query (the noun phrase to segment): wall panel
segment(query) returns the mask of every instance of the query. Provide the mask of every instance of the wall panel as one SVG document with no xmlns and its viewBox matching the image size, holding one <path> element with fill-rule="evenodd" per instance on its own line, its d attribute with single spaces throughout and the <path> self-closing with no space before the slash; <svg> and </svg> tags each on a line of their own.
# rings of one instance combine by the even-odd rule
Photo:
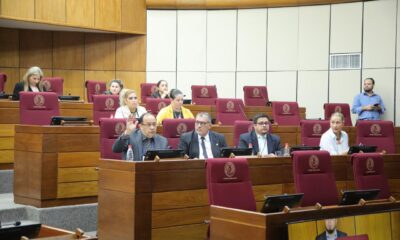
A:
<svg viewBox="0 0 400 240">
<path fill-rule="evenodd" d="M 94 18 L 95 14 L 94 9 L 94 0 L 65 0 L 66 2 L 66 23 L 68 24 L 86 27 L 94 27 Z"/>
<path fill-rule="evenodd" d="M 146 72 L 146 36 L 142 36 L 138 35 L 134 36 L 130 35 L 116 35 L 116 69 L 123 71 L 133 71 Z"/>
<path fill-rule="evenodd" d="M 52 68 L 52 32 L 45 31 L 22 30 L 20 33 L 20 67 L 24 67 L 39 66 L 42 68 Z"/>
<path fill-rule="evenodd" d="M 95 27 L 97 28 L 121 30 L 121 0 L 95 0 Z"/>
<path fill-rule="evenodd" d="M 93 70 L 86 70 L 85 73 L 85 80 L 93 80 L 102 81 L 108 83 L 110 80 L 115 78 L 115 71 L 111 71 Z"/>
<path fill-rule="evenodd" d="M 30 19 L 34 19 L 35 14 L 34 9 L 35 4 L 35 0 L 1 0 L 1 14 L 5 16 L 17 18 Z"/>
<path fill-rule="evenodd" d="M 85 96 L 85 91 L 86 91 L 84 86 L 85 80 L 85 72 L 82 70 L 68 70 L 54 69 L 53 74 L 55 76 L 59 76 L 64 78 L 63 91 L 63 95 L 81 96 L 81 97 Z"/>
<path fill-rule="evenodd" d="M 116 74 L 116 78 L 118 79 L 122 79 L 124 84 L 124 88 L 133 89 L 136 91 L 138 97 L 141 93 L 140 84 L 146 82 L 146 73 L 144 72 L 133 72 L 121 71 L 117 71 Z"/>
<path fill-rule="evenodd" d="M 20 77 L 19 70 L 18 68 L 0 68 L 0 72 L 4 73 L 7 75 L 7 79 L 4 90 L 7 93 L 12 93 L 14 88 L 15 84 L 20 81 Z"/>
<path fill-rule="evenodd" d="M 66 14 L 66 8 L 65 0 L 35 0 L 35 19 L 48 22 L 57 23 L 65 23 L 66 19 L 65 12 Z"/>
<path fill-rule="evenodd" d="M 244 95 L 243 88 L 245 86 L 266 86 L 266 78 L 267 73 L 265 72 L 237 72 L 236 81 L 236 98 L 240 98 L 244 99 Z"/>
<path fill-rule="evenodd" d="M 18 67 L 19 65 L 19 31 L 15 29 L 12 29 L 0 28 L 0 66 L 5 67 Z"/>
<path fill-rule="evenodd" d="M 84 54 L 85 34 L 77 32 L 53 32 L 53 64 L 54 68 L 59 69 L 63 69 L 80 70 L 84 69 Z"/>
<path fill-rule="evenodd" d="M 297 72 L 293 71 L 289 71 L 287 72 L 267 72 L 267 87 L 270 101 L 297 101 Z"/>
<path fill-rule="evenodd" d="M 396 94 L 395 105 L 395 109 L 396 113 L 395 117 L 396 119 L 396 123 L 395 121 L 396 126 L 400 126 L 400 111 L 399 107 L 400 99 L 400 69 L 396 69 L 396 91 L 395 96 Z"/>
<path fill-rule="evenodd" d="M 146 74 L 146 81 L 152 83 L 156 83 L 160 80 L 166 80 L 168 83 L 168 89 L 170 90 L 174 88 L 176 88 L 176 72 L 151 72 L 147 71 Z"/>
<path fill-rule="evenodd" d="M 185 98 L 190 99 L 192 98 L 191 86 L 194 85 L 205 85 L 206 83 L 206 72 L 178 72 L 177 77 L 177 88 L 181 90 L 186 96 Z"/>
<path fill-rule="evenodd" d="M 206 84 L 209 85 L 216 85 L 218 96 L 220 98 L 236 98 L 235 93 L 235 84 L 232 84 L 236 82 L 235 77 L 235 72 L 208 72 L 206 78 Z"/>
<path fill-rule="evenodd" d="M 121 30 L 134 31 L 142 32 L 145 33 L 146 31 L 146 1 L 142 0 L 121 0 Z"/>
<path fill-rule="evenodd" d="M 115 35 L 111 34 L 85 34 L 85 68 L 89 70 L 115 70 Z"/>
<path fill-rule="evenodd" d="M 238 19 L 237 26 L 238 30 L 237 37 L 237 71 L 266 71 L 266 57 L 267 51 L 266 47 L 267 37 L 267 9 L 253 9 L 251 10 L 238 10 Z"/>
</svg>

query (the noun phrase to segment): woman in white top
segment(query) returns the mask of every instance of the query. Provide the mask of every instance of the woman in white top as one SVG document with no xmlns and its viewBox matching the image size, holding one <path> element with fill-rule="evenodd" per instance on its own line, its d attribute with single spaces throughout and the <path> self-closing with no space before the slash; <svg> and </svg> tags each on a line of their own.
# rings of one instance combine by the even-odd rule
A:
<svg viewBox="0 0 400 240">
<path fill-rule="evenodd" d="M 348 136 L 346 132 L 342 131 L 344 124 L 344 117 L 342 113 L 336 112 L 331 115 L 330 122 L 330 129 L 324 133 L 321 137 L 320 142 L 320 149 L 328 151 L 332 155 L 346 155 L 349 149 L 348 140 Z"/>
<path fill-rule="evenodd" d="M 144 107 L 140 106 L 139 107 L 137 96 L 134 90 L 126 89 L 122 89 L 120 93 L 120 107 L 116 110 L 114 118 L 126 118 L 124 119 L 132 118 L 136 118 L 136 119 L 140 118 L 143 114 L 147 112 L 147 111 Z"/>
</svg>

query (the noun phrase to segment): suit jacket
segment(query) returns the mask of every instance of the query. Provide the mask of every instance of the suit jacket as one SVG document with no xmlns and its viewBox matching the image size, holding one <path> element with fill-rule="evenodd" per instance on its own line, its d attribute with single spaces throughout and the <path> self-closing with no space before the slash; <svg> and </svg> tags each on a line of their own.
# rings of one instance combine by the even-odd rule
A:
<svg viewBox="0 0 400 240">
<path fill-rule="evenodd" d="M 197 158 L 199 158 L 199 152 L 200 154 L 198 136 L 197 132 L 194 129 L 193 131 L 187 132 L 181 135 L 180 140 L 178 147 L 178 149 L 184 150 L 185 154 L 187 154 L 188 155 L 190 159 Z M 209 131 L 209 135 L 213 157 L 216 158 L 220 157 L 221 153 L 221 148 L 226 147 L 227 147 L 226 141 L 224 136 L 221 134 L 211 131 Z"/>
<path fill-rule="evenodd" d="M 126 160 L 126 153 L 128 149 L 128 145 L 131 143 L 134 156 L 134 161 L 142 161 L 143 143 L 143 136 L 142 132 L 138 129 L 134 130 L 130 135 L 126 135 L 122 134 L 114 143 L 112 147 L 113 152 L 119 153 L 122 152 L 122 159 Z M 168 146 L 168 142 L 166 138 L 157 134 L 156 134 L 153 139 L 154 139 L 154 144 L 149 148 L 152 149 L 169 149 Z"/>
<path fill-rule="evenodd" d="M 237 147 L 242 148 L 247 148 L 252 147 L 253 149 L 253 154 L 256 155 L 260 150 L 258 144 L 257 134 L 256 134 L 254 130 L 249 133 L 244 133 L 240 135 L 239 146 Z M 268 154 L 281 150 L 280 141 L 280 140 L 279 136 L 272 134 L 267 133 L 267 140 Z"/>
<path fill-rule="evenodd" d="M 326 236 L 326 232 L 324 230 L 324 232 L 316 237 L 316 240 L 327 240 Z M 340 237 L 346 237 L 347 235 L 347 234 L 338 230 L 337 231 L 337 235 L 338 239 Z"/>
<path fill-rule="evenodd" d="M 24 91 L 24 82 L 19 82 L 17 83 L 16 83 L 13 91 L 12 100 L 19 100 L 20 97 L 19 92 Z M 28 88 L 29 93 L 30 92 L 32 92 L 32 90 L 30 86 Z M 46 90 L 43 86 L 43 91 L 47 91 Z M 40 89 L 38 85 L 39 90 L 40 92 Z"/>
</svg>

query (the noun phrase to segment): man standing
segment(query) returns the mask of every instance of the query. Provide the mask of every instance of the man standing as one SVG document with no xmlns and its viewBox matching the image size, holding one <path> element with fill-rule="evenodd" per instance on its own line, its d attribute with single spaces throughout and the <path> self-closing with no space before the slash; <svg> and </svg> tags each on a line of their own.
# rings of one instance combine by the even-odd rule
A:
<svg viewBox="0 0 400 240">
<path fill-rule="evenodd" d="M 336 229 L 337 221 L 337 219 L 333 218 L 335 219 L 326 219 L 325 222 L 326 231 L 316 237 L 316 240 L 335 240 L 338 238 L 347 236 L 347 234 Z"/>
<path fill-rule="evenodd" d="M 209 114 L 205 112 L 201 112 L 196 115 L 195 124 L 195 130 L 188 132 L 184 133 L 180 138 L 180 142 L 177 148 L 184 150 L 185 154 L 189 156 L 190 159 L 194 159 L 196 158 L 201 159 L 216 158 L 220 157 L 221 152 L 221 148 L 227 147 L 225 137 L 221 134 L 211 131 L 211 118 Z"/>
<path fill-rule="evenodd" d="M 117 139 L 113 145 L 112 150 L 117 153 L 122 152 L 122 159 L 127 159 L 126 154 L 128 149 L 128 145 L 131 145 L 133 151 L 134 161 L 142 161 L 147 151 L 155 149 L 159 150 L 162 149 L 168 149 L 168 142 L 166 138 L 157 134 L 156 133 L 156 119 L 154 115 L 147 112 L 140 117 L 138 121 L 133 122 L 132 118 L 127 119 L 126 129 L 122 135 Z M 140 124 L 140 129 L 137 129 L 137 124 Z"/>
<path fill-rule="evenodd" d="M 357 95 L 354 99 L 352 110 L 353 114 L 358 114 L 358 120 L 379 120 L 381 114 L 385 113 L 385 107 L 381 97 L 373 92 L 375 82 L 373 78 L 366 78 L 364 81 L 364 92 Z"/>
<path fill-rule="evenodd" d="M 249 133 L 244 133 L 240 135 L 239 148 L 253 148 L 253 155 L 270 156 L 275 156 L 275 152 L 281 150 L 280 142 L 280 138 L 276 135 L 270 134 L 269 131 L 270 124 L 269 117 L 264 114 L 258 114 L 253 117 L 253 124 L 254 130 Z"/>
</svg>

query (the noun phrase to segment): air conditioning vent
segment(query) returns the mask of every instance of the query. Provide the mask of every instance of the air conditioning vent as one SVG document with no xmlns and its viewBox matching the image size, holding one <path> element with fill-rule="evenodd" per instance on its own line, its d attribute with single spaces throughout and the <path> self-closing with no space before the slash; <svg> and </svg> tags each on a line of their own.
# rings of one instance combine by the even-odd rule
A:
<svg viewBox="0 0 400 240">
<path fill-rule="evenodd" d="M 330 69 L 333 70 L 355 69 L 360 69 L 361 67 L 361 53 L 351 53 L 349 54 L 331 54 L 330 57 Z"/>
</svg>

